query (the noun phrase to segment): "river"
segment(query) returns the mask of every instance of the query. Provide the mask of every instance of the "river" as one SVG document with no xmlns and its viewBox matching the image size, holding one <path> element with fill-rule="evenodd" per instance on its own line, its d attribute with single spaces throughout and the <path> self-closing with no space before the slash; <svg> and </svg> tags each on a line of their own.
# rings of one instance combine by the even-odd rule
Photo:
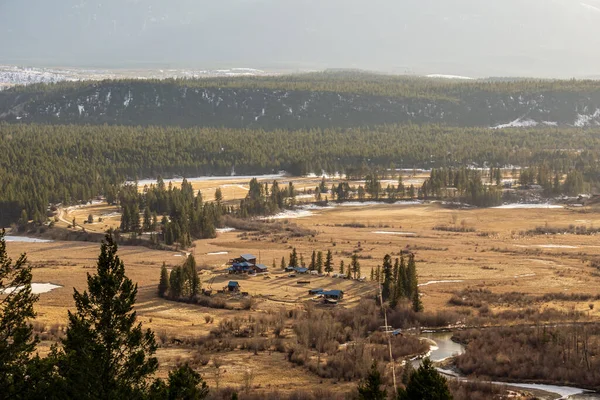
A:
<svg viewBox="0 0 600 400">
<path fill-rule="evenodd" d="M 600 394 L 590 393 L 583 389 L 563 386 L 536 384 L 518 383 L 490 382 L 494 384 L 503 385 L 526 389 L 539 390 L 559 395 L 561 399 L 578 400 L 600 400 Z M 444 332 L 442 333 L 424 333 L 420 336 L 433 341 L 437 344 L 430 347 L 430 359 L 437 362 L 442 361 L 454 356 L 464 353 L 465 349 L 463 345 L 456 343 L 451 340 L 453 334 L 450 332 Z M 438 370 L 448 376 L 458 379 L 468 380 L 453 371 L 440 369 Z M 417 367 L 421 361 L 416 360 L 415 363 Z"/>
</svg>

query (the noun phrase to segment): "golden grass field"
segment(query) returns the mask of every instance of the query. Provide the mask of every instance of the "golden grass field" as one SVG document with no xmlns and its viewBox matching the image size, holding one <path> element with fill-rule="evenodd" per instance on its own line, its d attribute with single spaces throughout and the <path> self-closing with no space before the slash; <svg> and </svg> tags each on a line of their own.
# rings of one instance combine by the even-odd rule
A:
<svg viewBox="0 0 600 400">
<path fill-rule="evenodd" d="M 351 307 L 363 296 L 378 289 L 374 284 L 334 278 L 309 276 L 310 286 L 299 286 L 296 281 L 306 278 L 290 278 L 278 269 L 282 256 L 287 260 L 293 246 L 309 262 L 312 251 L 333 251 L 336 273 L 341 259 L 349 263 L 349 254 L 360 246 L 362 276 L 368 276 L 387 253 L 398 253 L 402 249 L 412 249 L 416 254 L 421 289 L 425 310 L 441 310 L 449 307 L 447 303 L 453 292 L 468 287 L 486 287 L 494 292 L 555 293 L 598 293 L 600 278 L 584 259 L 600 257 L 600 242 L 597 236 L 558 235 L 548 236 L 522 236 L 520 232 L 540 226 L 600 225 L 600 212 L 593 208 L 533 209 L 449 209 L 439 203 L 409 205 L 340 206 L 312 211 L 312 215 L 289 221 L 316 231 L 315 237 L 291 238 L 285 243 L 269 235 L 244 238 L 236 231 L 218 234 L 217 238 L 195 242 L 190 250 L 200 267 L 203 287 L 222 288 L 230 279 L 239 280 L 243 291 L 249 292 L 257 301 L 253 311 L 221 310 L 171 302 L 158 298 L 156 292 L 161 264 L 179 265 L 185 260 L 183 252 L 151 250 L 143 247 L 120 247 L 120 255 L 125 263 L 128 276 L 140 285 L 136 309 L 140 320 L 159 334 L 182 338 L 204 336 L 223 319 L 250 313 L 260 315 L 286 308 L 302 307 L 302 303 L 310 299 L 306 291 L 312 287 L 345 290 L 345 299 L 340 306 Z M 12 258 L 25 251 L 34 267 L 34 282 L 59 284 L 61 288 L 41 295 L 36 307 L 38 323 L 47 327 L 66 324 L 68 310 L 73 308 L 72 291 L 86 289 L 86 273 L 93 273 L 99 244 L 77 242 L 26 243 L 13 242 L 6 245 Z M 256 356 L 246 350 L 219 354 L 225 372 L 220 380 L 220 386 L 238 386 L 243 372 L 249 369 L 255 372 L 254 385 L 264 388 L 290 389 L 326 385 L 317 377 L 290 366 L 282 353 L 263 352 Z M 253 253 L 271 268 L 274 259 L 278 268 L 271 271 L 270 278 L 231 276 L 224 272 L 226 261 L 242 253 Z M 81 225 L 87 230 L 99 232 L 118 224 L 118 208 L 99 204 L 65 211 L 61 218 L 70 222 L 74 216 L 79 224 L 90 214 L 96 216 L 112 214 L 101 223 Z M 159 350 L 162 377 L 176 363 L 194 355 L 192 349 L 166 347 Z M 539 306 L 589 311 L 587 302 L 563 304 L 555 302 Z M 433 230 L 438 224 L 471 227 L 476 232 L 456 233 Z M 227 183 L 205 182 L 195 188 L 202 190 L 208 200 L 211 189 Z M 245 196 L 246 191 L 238 188 L 230 193 L 223 191 L 227 200 Z M 320 179 L 298 181 L 295 188 L 315 187 Z M 201 370 L 210 385 L 215 384 L 210 364 Z M 590 317 L 600 318 L 600 303 L 595 305 Z M 364 228 L 343 227 L 342 224 L 364 224 Z M 204 321 L 205 314 L 212 316 L 215 321 L 211 325 Z M 456 281 L 437 284 L 433 281 Z"/>
</svg>

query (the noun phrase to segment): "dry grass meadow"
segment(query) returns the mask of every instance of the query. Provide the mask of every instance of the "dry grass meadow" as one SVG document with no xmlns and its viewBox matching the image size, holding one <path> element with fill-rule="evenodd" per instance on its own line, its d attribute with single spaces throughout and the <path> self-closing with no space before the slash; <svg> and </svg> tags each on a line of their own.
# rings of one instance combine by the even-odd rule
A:
<svg viewBox="0 0 600 400">
<path fill-rule="evenodd" d="M 176 266 L 184 261 L 184 252 L 151 250 L 144 247 L 120 247 L 120 255 L 126 265 L 127 275 L 139 284 L 137 311 L 141 322 L 155 331 L 158 337 L 170 337 L 182 340 L 205 336 L 223 319 L 251 315 L 269 315 L 283 309 L 301 308 L 303 302 L 311 300 L 306 291 L 311 288 L 343 289 L 346 295 L 339 307 L 353 307 L 361 297 L 378 291 L 374 283 L 310 276 L 310 285 L 298 285 L 299 277 L 291 278 L 278 269 L 283 256 L 287 260 L 293 246 L 309 263 L 312 250 L 333 251 L 336 273 L 341 259 L 348 265 L 352 252 L 359 250 L 362 275 L 368 276 L 387 253 L 398 255 L 401 250 L 412 250 L 416 255 L 423 302 L 426 310 L 442 310 L 450 307 L 448 301 L 456 291 L 469 287 L 486 288 L 494 292 L 521 292 L 535 295 L 549 293 L 577 293 L 598 294 L 600 275 L 589 261 L 600 257 L 600 242 L 597 236 L 557 235 L 523 235 L 522 232 L 541 226 L 564 227 L 571 225 L 600 226 L 600 212 L 593 208 L 533 209 L 452 209 L 438 203 L 407 205 L 338 206 L 310 211 L 310 215 L 288 221 L 315 231 L 315 236 L 282 239 L 274 234 L 252 235 L 236 231 L 219 233 L 217 238 L 195 242 L 191 249 L 200 267 L 203 288 L 221 289 L 232 278 L 223 270 L 228 259 L 243 253 L 253 253 L 270 268 L 274 260 L 277 267 L 268 277 L 234 277 L 255 300 L 252 310 L 223 310 L 166 301 L 156 295 L 161 265 Z M 25 251 L 34 267 L 34 282 L 59 284 L 61 288 L 41 295 L 36 307 L 38 325 L 44 331 L 66 324 L 68 310 L 73 308 L 72 291 L 86 289 L 86 273 L 93 273 L 100 246 L 96 243 L 70 242 L 35 243 L 11 242 L 7 247 L 12 258 Z M 316 376 L 291 366 L 281 352 L 261 352 L 257 355 L 247 351 L 239 350 L 213 355 L 222 363 L 219 385 L 238 387 L 248 369 L 252 371 L 253 387 L 288 390 L 329 384 Z M 81 224 L 90 214 L 104 217 L 103 223 L 84 224 L 86 230 L 100 232 L 119 223 L 118 208 L 96 203 L 90 206 L 65 210 L 58 225 L 65 225 L 74 218 Z M 209 200 L 218 186 L 229 185 L 222 189 L 226 201 L 245 196 L 248 182 L 229 182 L 202 182 L 194 185 Z M 160 347 L 161 376 L 173 365 L 197 356 L 194 349 L 184 345 Z M 588 302 L 560 302 L 552 301 L 538 306 L 587 311 L 593 319 L 600 318 L 600 302 L 590 311 Z M 199 368 L 210 385 L 216 385 L 213 361 Z M 320 179 L 306 179 L 294 182 L 297 189 L 314 188 Z M 440 225 L 467 228 L 472 232 L 461 233 L 433 230 Z M 206 323 L 205 316 L 213 317 L 212 323 Z M 48 341 L 40 349 L 47 349 Z"/>
</svg>

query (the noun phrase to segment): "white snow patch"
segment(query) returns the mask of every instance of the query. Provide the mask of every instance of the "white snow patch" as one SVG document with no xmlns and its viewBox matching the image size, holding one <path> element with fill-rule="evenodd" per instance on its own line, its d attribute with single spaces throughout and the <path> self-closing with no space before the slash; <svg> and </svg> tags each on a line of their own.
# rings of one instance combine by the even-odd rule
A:
<svg viewBox="0 0 600 400">
<path fill-rule="evenodd" d="M 543 204 L 528 204 L 514 203 L 512 204 L 506 204 L 501 206 L 495 207 L 492 208 L 497 209 L 561 209 L 564 207 L 560 205 L 554 205 L 545 203 Z"/>
<path fill-rule="evenodd" d="M 225 255 L 230 254 L 226 251 L 222 251 L 220 252 L 211 252 L 206 254 L 210 256 L 215 255 Z"/>
<path fill-rule="evenodd" d="M 538 122 L 535 121 L 531 119 L 523 119 L 519 118 L 509 123 L 498 125 L 491 128 L 494 129 L 517 128 L 528 127 L 534 127 L 538 125 Z"/>
<path fill-rule="evenodd" d="M 589 126 L 592 120 L 600 117 L 600 109 L 596 109 L 596 111 L 592 114 L 578 114 L 577 120 L 574 122 L 574 126 L 577 127 L 582 127 Z"/>
<path fill-rule="evenodd" d="M 48 240 L 36 238 L 27 237 L 23 236 L 5 236 L 4 238 L 6 242 L 15 242 L 36 243 L 50 243 L 54 241 L 52 240 Z"/>
<path fill-rule="evenodd" d="M 81 116 L 85 110 L 85 107 L 82 105 L 78 105 L 79 115 Z"/>
<path fill-rule="evenodd" d="M 418 285 L 419 287 L 428 286 L 433 284 L 448 283 L 458 283 L 465 282 L 462 280 L 438 280 L 434 281 L 430 281 L 425 283 L 419 284 Z"/>
<path fill-rule="evenodd" d="M 272 180 L 279 179 L 285 177 L 285 171 L 280 171 L 280 173 L 276 174 L 245 176 L 228 175 L 226 176 L 208 176 L 189 178 L 185 179 L 190 183 L 195 182 L 218 181 L 220 180 L 225 181 L 249 181 L 254 178 L 261 180 Z M 138 181 L 138 186 L 142 187 L 146 185 L 156 184 L 157 183 L 156 179 L 144 179 Z M 163 179 L 166 186 L 170 183 L 176 184 L 180 184 L 183 182 L 183 178 L 174 178 L 170 179 Z M 128 180 L 127 184 L 133 184 L 134 182 Z"/>
<path fill-rule="evenodd" d="M 223 228 L 220 228 L 216 229 L 216 232 L 219 233 L 226 233 L 235 231 L 235 228 L 227 227 Z"/>
<path fill-rule="evenodd" d="M 463 76 L 456 75 L 440 74 L 430 74 L 425 76 L 429 78 L 443 79 L 447 79 L 466 80 L 474 80 L 474 78 Z"/>
<path fill-rule="evenodd" d="M 542 125 L 543 124 L 547 126 L 558 126 L 558 123 L 557 122 L 549 121 L 542 121 Z"/>
<path fill-rule="evenodd" d="M 62 287 L 62 286 L 49 283 L 32 283 L 31 286 L 33 294 L 39 294 L 46 293 L 58 288 Z M 20 286 L 16 287 L 10 287 L 1 292 L 4 294 L 8 294 L 21 290 L 24 286 Z"/>
</svg>

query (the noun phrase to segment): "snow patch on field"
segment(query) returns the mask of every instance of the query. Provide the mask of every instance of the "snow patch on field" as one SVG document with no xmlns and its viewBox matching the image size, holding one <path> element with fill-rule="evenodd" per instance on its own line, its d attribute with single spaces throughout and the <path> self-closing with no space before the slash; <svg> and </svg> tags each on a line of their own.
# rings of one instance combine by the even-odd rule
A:
<svg viewBox="0 0 600 400">
<path fill-rule="evenodd" d="M 438 280 L 434 281 L 430 281 L 417 285 L 420 287 L 427 286 L 435 284 L 448 283 L 458 283 L 465 282 L 462 280 Z"/>
<path fill-rule="evenodd" d="M 211 252 L 206 254 L 210 256 L 217 255 L 225 255 L 230 254 L 226 251 L 222 251 L 220 252 Z"/>
<path fill-rule="evenodd" d="M 416 234 L 417 233 L 407 232 L 401 232 L 383 231 L 376 231 L 371 233 L 376 234 L 392 235 L 409 236 L 415 236 Z"/>
<path fill-rule="evenodd" d="M 15 242 L 36 243 L 50 243 L 54 241 L 52 240 L 48 240 L 36 238 L 27 237 L 23 236 L 5 236 L 4 238 L 6 242 Z"/>
<path fill-rule="evenodd" d="M 32 294 L 41 294 L 46 293 L 58 288 L 62 287 L 62 286 L 49 283 L 31 283 Z M 15 291 L 20 291 L 24 286 L 19 286 L 17 287 L 10 287 L 5 289 L 2 293 L 7 294 L 13 293 Z"/>
<path fill-rule="evenodd" d="M 226 233 L 235 231 L 235 228 L 227 227 L 223 228 L 220 228 L 216 229 L 216 232 L 219 233 Z"/>
<path fill-rule="evenodd" d="M 576 246 L 568 245 L 548 244 L 545 244 L 543 245 L 515 245 L 516 247 L 527 248 L 535 247 L 540 248 L 548 248 L 567 249 L 576 249 L 580 247 Z"/>
<path fill-rule="evenodd" d="M 514 203 L 512 204 L 506 204 L 501 206 L 495 207 L 492 208 L 496 209 L 561 209 L 564 207 L 560 205 L 554 205 L 546 203 L 542 204 L 528 204 Z"/>
</svg>

